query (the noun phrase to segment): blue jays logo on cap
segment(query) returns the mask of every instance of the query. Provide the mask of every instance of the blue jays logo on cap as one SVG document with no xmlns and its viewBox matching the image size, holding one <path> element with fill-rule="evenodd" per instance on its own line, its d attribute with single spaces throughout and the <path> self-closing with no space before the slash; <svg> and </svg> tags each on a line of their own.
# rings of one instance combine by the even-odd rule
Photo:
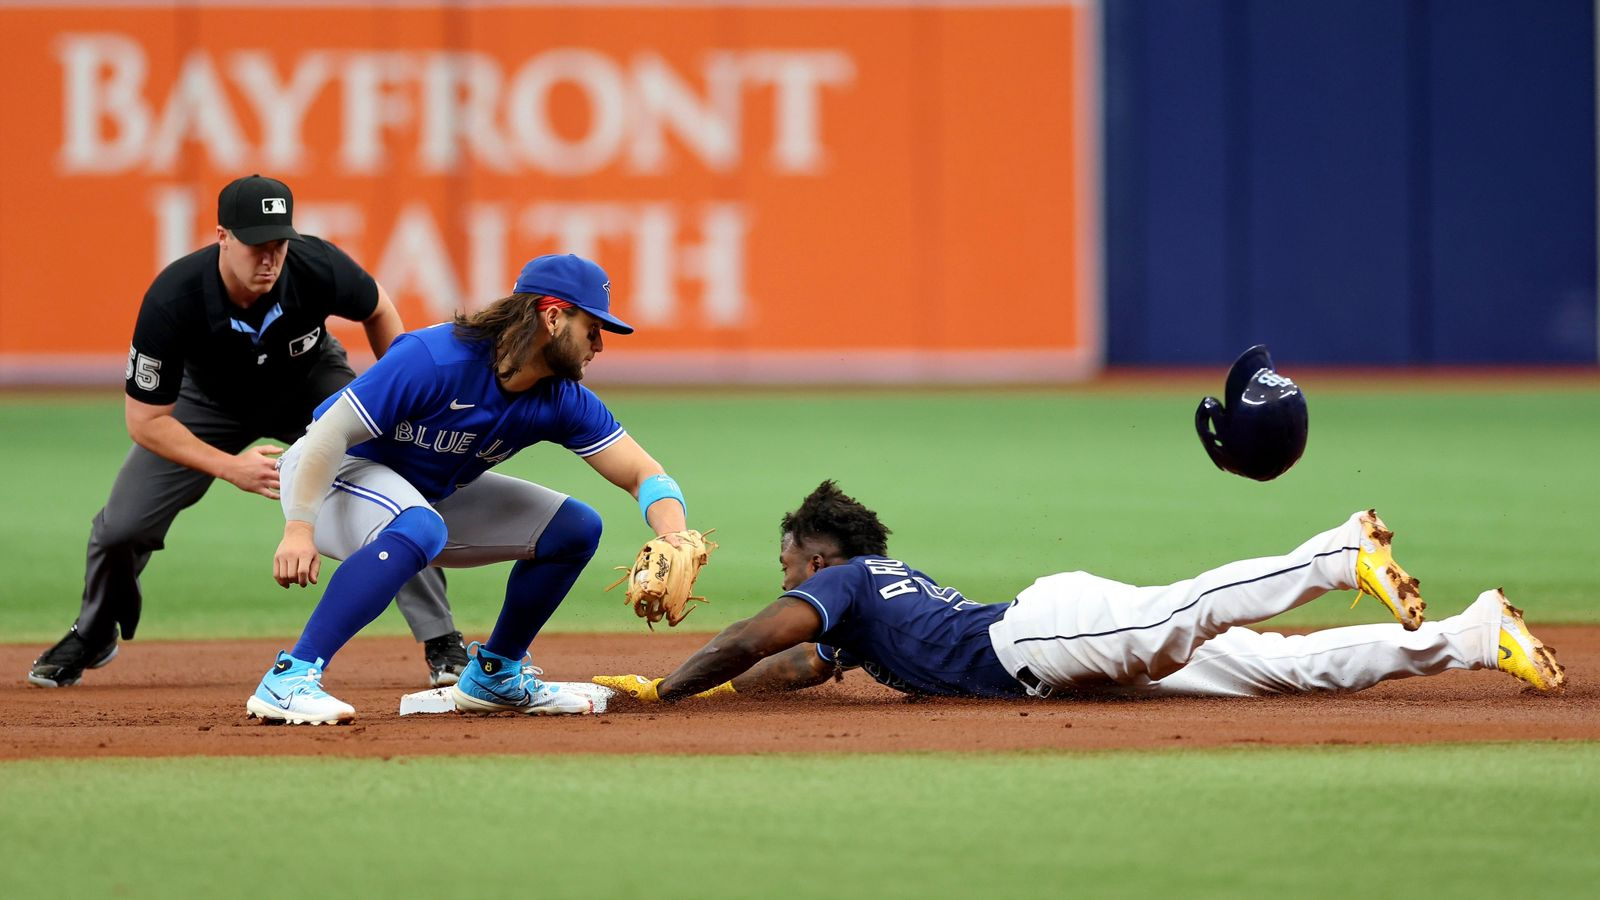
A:
<svg viewBox="0 0 1600 900">
<path fill-rule="evenodd" d="M 524 265 L 513 289 L 513 293 L 552 296 L 569 302 L 600 320 L 604 330 L 620 334 L 631 334 L 635 329 L 610 313 L 610 280 L 604 270 L 594 262 L 572 254 L 552 254 L 535 258 Z"/>
</svg>

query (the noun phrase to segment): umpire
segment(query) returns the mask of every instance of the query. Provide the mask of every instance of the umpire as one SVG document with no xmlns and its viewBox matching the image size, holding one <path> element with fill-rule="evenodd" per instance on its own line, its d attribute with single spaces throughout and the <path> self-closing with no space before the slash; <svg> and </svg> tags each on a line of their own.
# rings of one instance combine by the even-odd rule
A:
<svg viewBox="0 0 1600 900">
<path fill-rule="evenodd" d="M 171 263 L 156 278 L 142 300 L 125 371 L 125 419 L 133 445 L 117 474 L 109 498 L 91 525 L 81 611 L 67 636 L 35 661 L 27 680 L 43 688 L 76 685 L 85 669 L 107 665 L 118 653 L 118 638 L 133 639 L 141 615 L 140 575 L 179 512 L 197 502 L 218 477 L 247 492 L 278 498 L 277 459 L 281 447 L 250 445 L 265 436 L 289 444 L 302 434 L 317 404 L 355 378 L 343 347 L 325 328 L 329 315 L 361 322 L 372 350 L 380 357 L 404 328 L 396 307 L 374 279 L 336 246 L 293 229 L 293 196 L 279 180 L 252 174 L 224 186 L 218 198 L 217 242 Z M 460 633 L 455 630 L 439 570 L 427 567 L 400 590 L 396 602 L 417 639 L 423 641 L 432 685 L 454 684 L 468 661 Z"/>
</svg>

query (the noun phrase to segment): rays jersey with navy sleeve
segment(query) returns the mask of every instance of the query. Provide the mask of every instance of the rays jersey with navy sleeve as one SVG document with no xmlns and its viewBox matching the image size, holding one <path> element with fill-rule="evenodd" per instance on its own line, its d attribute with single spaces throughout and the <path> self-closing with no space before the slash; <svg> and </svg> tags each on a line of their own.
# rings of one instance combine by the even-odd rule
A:
<svg viewBox="0 0 1600 900">
<path fill-rule="evenodd" d="M 1026 696 L 1026 690 L 1000 664 L 989 637 L 989 626 L 999 619 L 1011 604 L 985 604 L 966 599 L 957 589 L 939 586 L 933 579 L 895 559 L 861 555 L 844 564 L 826 567 L 783 596 L 796 597 L 814 606 L 824 621 L 817 639 L 817 651 L 824 659 L 844 667 L 861 667 L 881 683 L 907 693 L 991 697 Z"/>
<path fill-rule="evenodd" d="M 430 501 L 439 501 L 522 449 L 542 441 L 558 443 L 580 456 L 589 456 L 614 444 L 626 433 L 596 394 L 569 379 L 545 378 L 523 393 L 509 393 L 499 385 L 492 362 L 492 348 L 487 341 L 464 342 L 456 337 L 450 322 L 399 336 L 382 358 L 344 389 L 320 403 L 314 414 L 318 419 L 335 403 L 349 403 L 373 437 L 350 448 L 348 454 L 383 464 L 405 478 Z"/>
</svg>

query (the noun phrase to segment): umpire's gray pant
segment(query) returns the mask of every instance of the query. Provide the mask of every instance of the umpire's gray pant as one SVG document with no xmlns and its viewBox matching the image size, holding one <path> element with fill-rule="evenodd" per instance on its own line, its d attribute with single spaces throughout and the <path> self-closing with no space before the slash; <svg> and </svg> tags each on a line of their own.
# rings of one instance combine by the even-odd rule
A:
<svg viewBox="0 0 1600 900">
<path fill-rule="evenodd" d="M 94 517 L 88 544 L 84 593 L 77 625 L 79 633 L 93 642 L 108 638 L 119 627 L 123 639 L 133 638 L 143 609 L 139 577 L 154 552 L 163 548 L 165 535 L 179 512 L 197 502 L 215 480 L 209 475 L 169 461 L 135 444 L 119 469 L 105 507 Z M 304 410 L 285 410 L 279 421 L 246 421 L 208 398 L 186 378 L 172 415 L 202 440 L 233 455 L 265 436 L 289 444 L 300 437 L 316 403 L 354 378 L 341 353 L 335 361 L 319 367 L 307 389 L 308 401 L 295 404 Z M 448 634 L 455 629 L 445 593 L 445 577 L 437 568 L 426 568 L 400 589 L 395 601 L 417 641 Z M 262 546 L 263 586 L 269 581 L 271 543 Z"/>
</svg>

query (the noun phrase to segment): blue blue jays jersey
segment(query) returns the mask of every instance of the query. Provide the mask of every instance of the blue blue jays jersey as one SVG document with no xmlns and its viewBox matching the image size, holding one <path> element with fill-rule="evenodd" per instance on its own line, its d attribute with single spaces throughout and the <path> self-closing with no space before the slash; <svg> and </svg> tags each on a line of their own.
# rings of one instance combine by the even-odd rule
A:
<svg viewBox="0 0 1600 900">
<path fill-rule="evenodd" d="M 987 629 L 1009 608 L 1009 604 L 984 604 L 969 600 L 954 588 L 941 587 L 924 574 L 896 560 L 863 555 L 843 564 L 825 568 L 785 595 L 809 602 L 823 618 L 823 628 L 817 637 L 818 651 L 825 659 L 847 667 L 860 666 L 881 683 L 908 693 L 989 697 L 1026 696 L 1026 690 L 1001 665 L 992 648 Z"/>
<path fill-rule="evenodd" d="M 589 456 L 614 444 L 626 433 L 595 393 L 568 379 L 546 378 L 524 393 L 508 393 L 498 384 L 488 342 L 462 342 L 448 323 L 401 335 L 371 368 L 315 409 L 317 419 L 337 401 L 350 404 L 373 437 L 349 449 L 348 454 L 381 463 L 404 477 L 429 500 L 437 502 L 526 447 L 542 441 L 556 442 L 580 456 Z"/>
</svg>

